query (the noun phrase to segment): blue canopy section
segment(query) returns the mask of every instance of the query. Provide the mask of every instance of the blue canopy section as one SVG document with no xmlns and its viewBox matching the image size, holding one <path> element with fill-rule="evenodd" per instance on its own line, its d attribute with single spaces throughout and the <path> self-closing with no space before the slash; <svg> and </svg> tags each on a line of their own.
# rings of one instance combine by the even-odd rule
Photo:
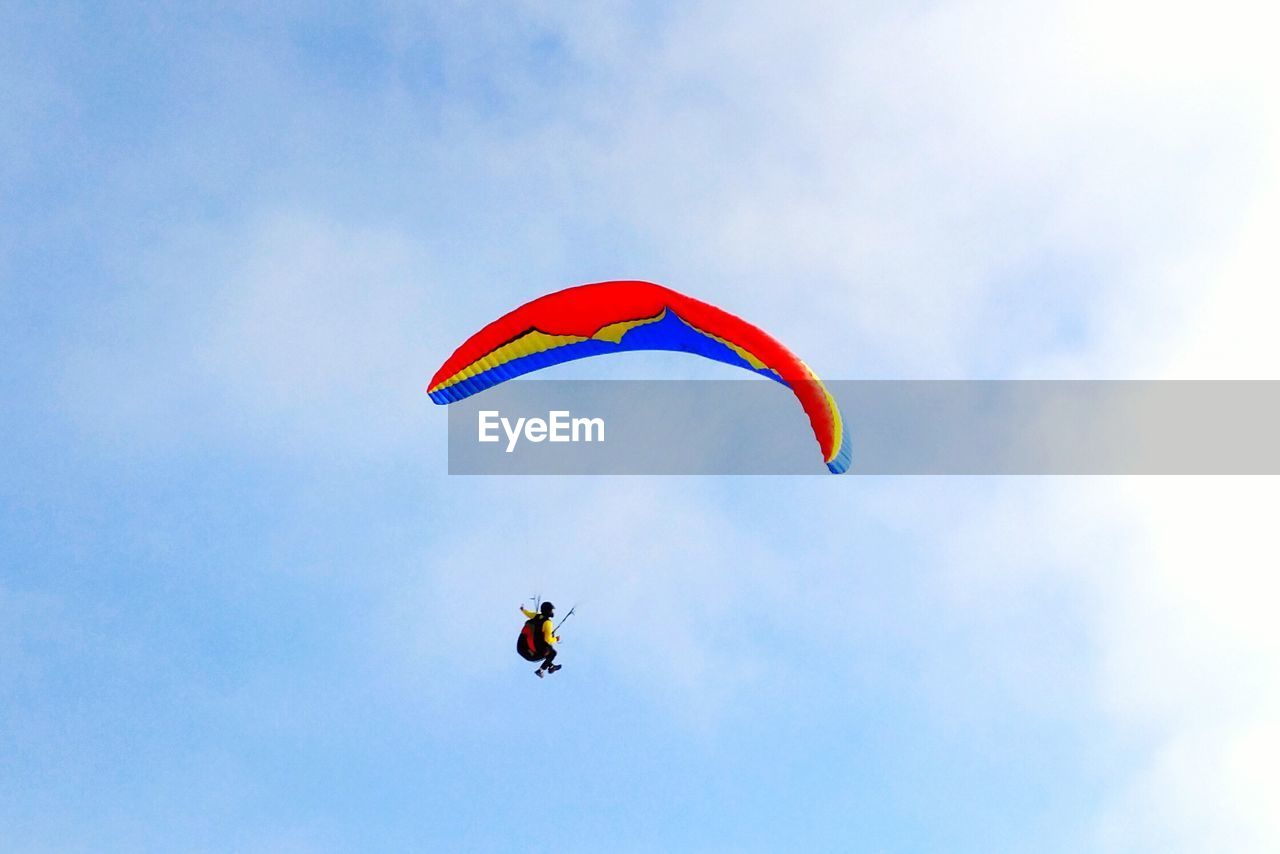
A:
<svg viewBox="0 0 1280 854">
<path fill-rule="evenodd" d="M 777 374 L 768 368 L 756 369 L 729 346 L 691 327 L 668 308 L 660 320 L 634 327 L 626 332 L 618 343 L 592 339 L 562 346 L 520 357 L 449 386 L 430 393 L 431 400 L 440 405 L 463 399 L 500 383 L 545 367 L 603 354 L 632 351 L 660 350 L 690 353 L 745 369 L 787 385 Z"/>
<path fill-rule="evenodd" d="M 850 467 L 852 460 L 851 448 L 848 429 L 842 429 L 840 446 L 835 456 L 827 465 L 830 472 L 837 474 L 845 473 Z"/>
</svg>

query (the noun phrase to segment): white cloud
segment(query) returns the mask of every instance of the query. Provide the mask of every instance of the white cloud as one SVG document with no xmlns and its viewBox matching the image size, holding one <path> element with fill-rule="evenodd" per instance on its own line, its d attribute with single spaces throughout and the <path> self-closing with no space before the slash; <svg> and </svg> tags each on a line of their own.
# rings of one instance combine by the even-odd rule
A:
<svg viewBox="0 0 1280 854">
<path fill-rule="evenodd" d="M 1280 74 L 1267 42 L 1277 14 L 1266 4 L 1238 3 L 1228 9 L 1137 2 L 1106 5 L 950 4 L 868 18 L 841 9 L 779 19 L 758 7 L 727 18 L 713 11 L 685 14 L 607 109 L 612 131 L 598 158 L 630 204 L 629 213 L 690 269 L 713 272 L 710 288 L 819 350 L 809 361 L 857 374 L 866 361 L 904 375 L 957 376 L 989 369 L 1027 376 L 1218 378 L 1274 377 L 1279 354 L 1271 328 L 1277 312 L 1278 115 L 1271 92 Z M 1127 784 L 1120 782 L 1100 839 L 1121 848 L 1270 850 L 1280 839 L 1260 793 L 1273 790 L 1280 632 L 1274 619 L 1276 548 L 1269 509 L 1278 504 L 1270 479 L 1101 481 L 997 489 L 992 505 L 932 529 L 935 536 L 968 544 L 953 561 L 959 590 L 980 579 L 987 601 L 961 600 L 956 607 L 993 608 L 1035 568 L 1078 593 L 1096 642 L 1097 695 L 1077 701 L 1108 712 L 1118 729 L 1157 746 Z M 1084 330 L 1068 340 L 1017 339 L 1017 330 L 1045 312 L 1077 311 Z M 1036 275 L 1066 257 L 1090 283 L 1043 281 Z M 1052 674 L 1023 688 L 1027 694 L 1044 689 Z M 1013 315 L 1000 309 L 1012 299 L 1023 304 Z M 606 169 L 633 173 L 634 185 Z"/>
<path fill-rule="evenodd" d="M 425 367 L 435 355 L 436 326 L 449 311 L 431 261 L 414 243 L 395 230 L 344 224 L 305 214 L 279 214 L 227 231 L 204 227 L 176 228 L 165 245 L 151 248 L 135 267 L 136 285 L 121 297 L 116 316 L 98 319 L 67 361 L 63 396 L 72 414 L 89 431 L 139 443 L 248 440 L 287 452 L 309 453 L 318 445 L 360 455 L 388 454 L 425 429 L 417 405 L 425 396 Z"/>
</svg>

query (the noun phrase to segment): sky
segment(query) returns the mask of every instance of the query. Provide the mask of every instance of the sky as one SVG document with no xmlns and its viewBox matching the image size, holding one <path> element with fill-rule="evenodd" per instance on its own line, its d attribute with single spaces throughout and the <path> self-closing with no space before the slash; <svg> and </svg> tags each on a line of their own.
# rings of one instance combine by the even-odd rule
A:
<svg viewBox="0 0 1280 854">
<path fill-rule="evenodd" d="M 461 478 L 446 475 L 445 414 L 425 397 L 425 382 L 463 337 L 516 304 L 562 286 L 622 277 L 658 281 L 761 323 L 828 379 L 1277 379 L 1280 165 L 1275 12 L 1268 3 L 1043 2 L 679 3 L 0 4 L 0 815 L 4 851 L 605 851 L 1276 851 L 1280 818 L 1268 796 L 1280 783 L 1280 552 L 1274 534 L 1280 487 L 1272 477 Z M 564 631 L 560 674 L 538 681 L 512 652 L 521 602 L 536 593 L 579 609 Z M 547 376 L 732 377 L 731 370 L 675 356 L 631 355 L 548 371 Z"/>
</svg>

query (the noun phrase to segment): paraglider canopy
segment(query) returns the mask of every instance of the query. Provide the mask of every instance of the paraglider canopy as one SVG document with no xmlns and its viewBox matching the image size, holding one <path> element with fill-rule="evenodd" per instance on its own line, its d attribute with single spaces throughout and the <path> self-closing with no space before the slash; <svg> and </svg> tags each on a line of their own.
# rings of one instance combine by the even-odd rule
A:
<svg viewBox="0 0 1280 854">
<path fill-rule="evenodd" d="M 721 309 L 662 286 L 644 281 L 610 281 L 573 287 L 542 296 L 511 311 L 482 328 L 459 346 L 433 377 L 427 390 L 434 403 L 448 404 L 515 377 L 555 364 L 608 353 L 641 350 L 666 350 L 686 352 L 740 367 L 774 380 L 790 388 L 805 410 L 829 471 L 842 474 L 851 464 L 849 441 L 839 406 L 817 376 L 792 352 L 763 330 Z"/>
</svg>

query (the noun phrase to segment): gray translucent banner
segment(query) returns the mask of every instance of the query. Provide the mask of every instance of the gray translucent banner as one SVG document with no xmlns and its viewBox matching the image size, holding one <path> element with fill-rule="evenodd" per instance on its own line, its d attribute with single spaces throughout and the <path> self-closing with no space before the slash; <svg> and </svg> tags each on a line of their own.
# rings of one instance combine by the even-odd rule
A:
<svg viewBox="0 0 1280 854">
<path fill-rule="evenodd" d="M 826 384 L 842 409 L 852 448 L 851 474 L 971 475 L 976 474 L 1280 474 L 1280 381 L 839 381 Z M 512 381 L 449 405 L 449 473 L 464 474 L 828 474 L 806 415 L 788 388 L 767 380 L 735 381 Z"/>
</svg>

